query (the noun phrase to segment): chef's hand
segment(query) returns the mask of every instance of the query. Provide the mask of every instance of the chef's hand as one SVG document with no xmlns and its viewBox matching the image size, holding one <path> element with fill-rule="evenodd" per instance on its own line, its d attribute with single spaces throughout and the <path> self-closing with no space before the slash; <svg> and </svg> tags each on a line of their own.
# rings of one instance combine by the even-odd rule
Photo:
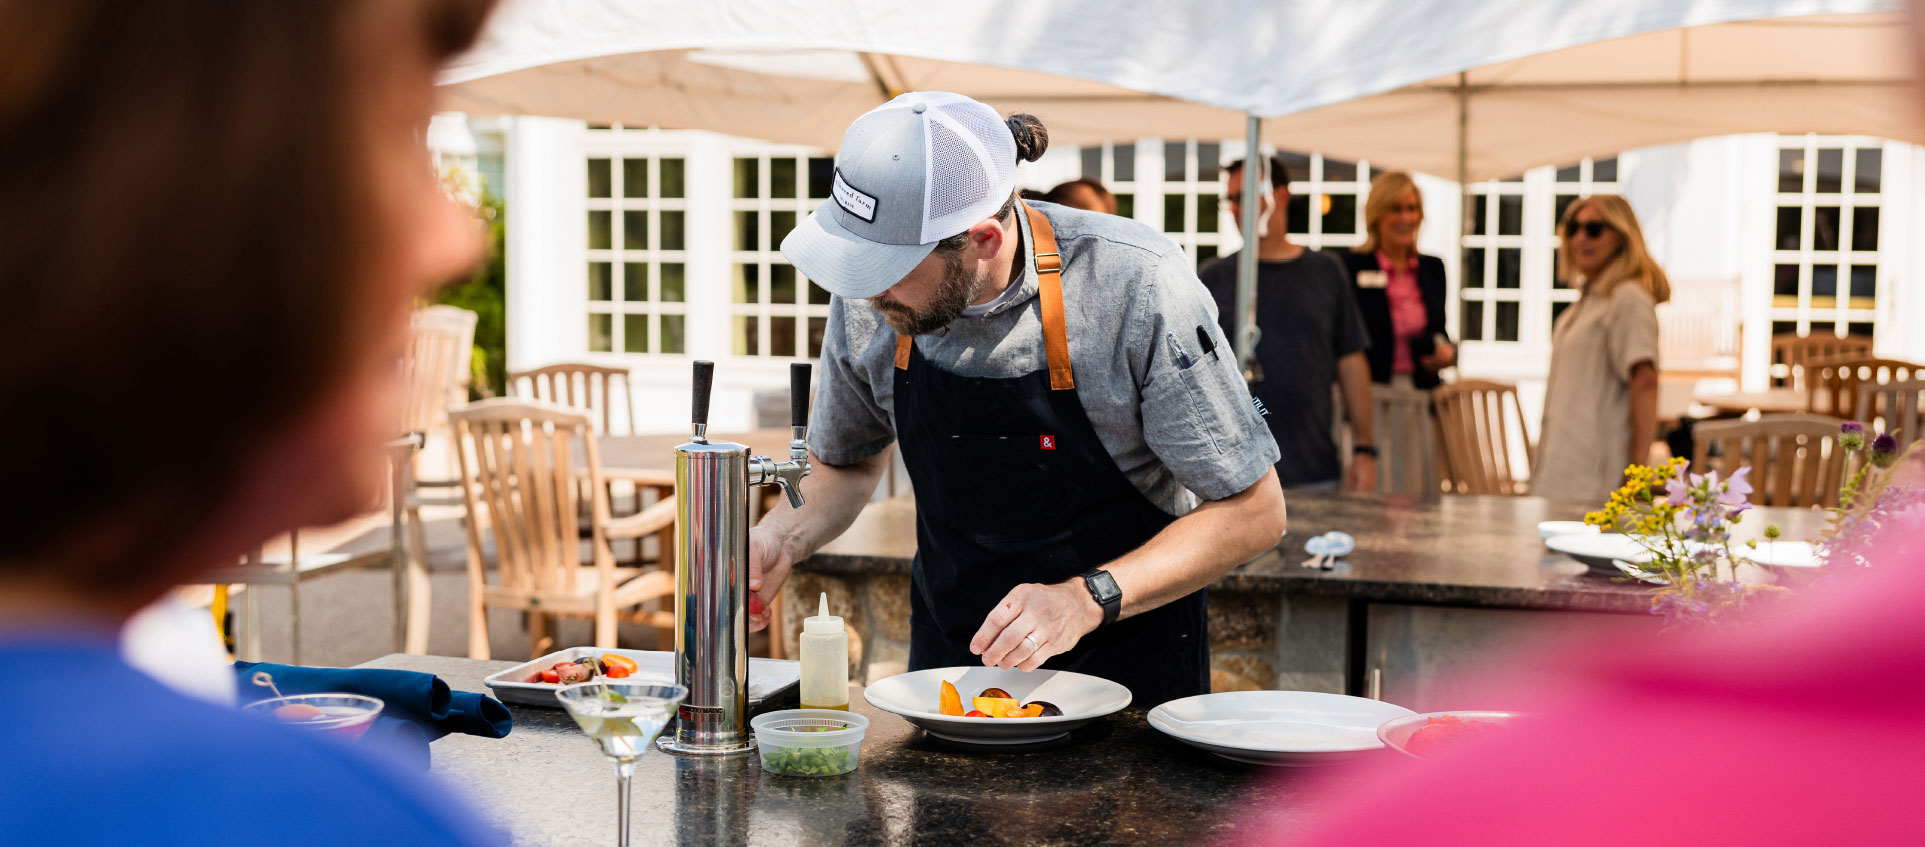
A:
<svg viewBox="0 0 1925 847">
<path fill-rule="evenodd" d="M 781 541 L 781 537 L 773 531 L 759 526 L 749 530 L 749 550 L 750 632 L 759 631 L 769 626 L 769 607 L 780 591 L 794 563 Z"/>
<path fill-rule="evenodd" d="M 1346 490 L 1352 492 L 1368 493 L 1374 491 L 1377 483 L 1377 470 L 1375 457 L 1365 453 L 1360 453 L 1353 456 Z"/>
<path fill-rule="evenodd" d="M 1054 585 L 1019 584 L 994 608 L 970 643 L 970 651 L 981 656 L 985 665 L 1030 671 L 1039 668 L 1048 658 L 1068 651 L 1102 622 L 1102 612 L 1079 577 Z"/>
</svg>

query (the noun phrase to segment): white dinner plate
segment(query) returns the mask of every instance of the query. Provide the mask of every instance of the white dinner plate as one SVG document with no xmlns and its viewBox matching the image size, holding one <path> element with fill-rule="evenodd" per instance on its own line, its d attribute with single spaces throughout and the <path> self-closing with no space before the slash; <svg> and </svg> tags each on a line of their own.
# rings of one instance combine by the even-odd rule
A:
<svg viewBox="0 0 1925 847">
<path fill-rule="evenodd" d="M 1236 761 L 1275 766 L 1310 766 L 1332 764 L 1383 748 L 1376 731 L 1385 721 L 1414 714 L 1412 710 L 1385 702 L 1331 693 L 1299 691 L 1244 691 L 1200 695 L 1167 702 L 1151 710 L 1147 718 L 1153 727 L 1187 744 Z"/>
<path fill-rule="evenodd" d="M 1767 541 L 1760 539 L 1754 549 L 1744 549 L 1739 552 L 1754 563 L 1775 568 L 1815 568 L 1822 564 L 1813 545 L 1802 541 Z"/>
<path fill-rule="evenodd" d="M 1544 542 L 1548 548 L 1582 562 L 1597 572 L 1614 573 L 1613 560 L 1621 560 L 1637 563 L 1649 560 L 1650 554 L 1648 550 L 1629 536 L 1615 533 L 1604 533 L 1591 535 L 1578 534 L 1553 536 Z"/>
<path fill-rule="evenodd" d="M 1581 521 L 1544 521 L 1537 524 L 1537 529 L 1540 539 L 1546 539 L 1566 535 L 1595 535 L 1601 533 L 1601 527 L 1587 524 Z"/>
<path fill-rule="evenodd" d="M 1029 744 L 1062 738 L 1075 729 L 1130 705 L 1131 691 L 1116 682 L 1088 675 L 1047 669 L 1026 672 L 1012 669 L 961 666 L 923 670 L 895 675 L 870 684 L 864 691 L 865 700 L 875 707 L 897 715 L 937 737 L 965 743 L 995 745 Z M 1023 704 L 1043 700 L 1060 708 L 1062 716 L 1026 718 L 951 717 L 940 713 L 941 682 L 954 683 L 967 711 L 971 700 L 987 688 L 1001 688 Z"/>
</svg>

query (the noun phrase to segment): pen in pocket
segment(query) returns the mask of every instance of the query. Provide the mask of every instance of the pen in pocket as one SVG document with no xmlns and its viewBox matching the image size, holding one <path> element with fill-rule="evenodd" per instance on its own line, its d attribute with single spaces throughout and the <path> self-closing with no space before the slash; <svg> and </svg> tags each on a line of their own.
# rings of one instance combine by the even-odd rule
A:
<svg viewBox="0 0 1925 847">
<path fill-rule="evenodd" d="M 1186 370 L 1192 367 L 1194 363 L 1193 359 L 1184 351 L 1173 332 L 1166 332 L 1166 339 L 1174 359 L 1179 369 Z"/>
</svg>

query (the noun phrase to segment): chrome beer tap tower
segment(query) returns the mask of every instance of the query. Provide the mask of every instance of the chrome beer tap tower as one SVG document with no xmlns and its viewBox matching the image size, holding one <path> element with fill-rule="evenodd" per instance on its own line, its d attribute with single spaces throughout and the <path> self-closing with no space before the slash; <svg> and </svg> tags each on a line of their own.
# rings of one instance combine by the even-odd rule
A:
<svg viewBox="0 0 1925 847">
<path fill-rule="evenodd" d="M 711 755 L 744 752 L 754 748 L 748 728 L 748 497 L 752 486 L 779 485 L 794 508 L 804 505 L 798 482 L 809 473 L 807 427 L 811 365 L 804 363 L 791 364 L 791 440 L 788 460 L 749 456 L 749 447 L 731 442 L 711 443 L 706 433 L 713 372 L 711 361 L 694 362 L 691 441 L 676 448 L 675 601 L 676 627 L 675 660 L 676 682 L 689 691 L 679 709 L 674 732 L 660 736 L 657 744 L 670 752 Z"/>
</svg>

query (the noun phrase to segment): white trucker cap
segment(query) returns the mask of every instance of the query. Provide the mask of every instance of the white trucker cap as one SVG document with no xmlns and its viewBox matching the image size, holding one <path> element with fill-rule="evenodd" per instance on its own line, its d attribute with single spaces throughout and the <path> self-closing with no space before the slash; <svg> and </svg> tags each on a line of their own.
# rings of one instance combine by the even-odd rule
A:
<svg viewBox="0 0 1925 847">
<path fill-rule="evenodd" d="M 901 281 L 942 239 L 951 237 L 994 215 L 1015 189 L 1016 145 L 1007 124 L 993 109 L 968 97 L 943 92 L 905 92 L 857 119 L 846 132 L 837 156 L 830 198 L 784 238 L 780 249 L 787 259 L 820 287 L 847 299 L 871 298 Z"/>
</svg>

